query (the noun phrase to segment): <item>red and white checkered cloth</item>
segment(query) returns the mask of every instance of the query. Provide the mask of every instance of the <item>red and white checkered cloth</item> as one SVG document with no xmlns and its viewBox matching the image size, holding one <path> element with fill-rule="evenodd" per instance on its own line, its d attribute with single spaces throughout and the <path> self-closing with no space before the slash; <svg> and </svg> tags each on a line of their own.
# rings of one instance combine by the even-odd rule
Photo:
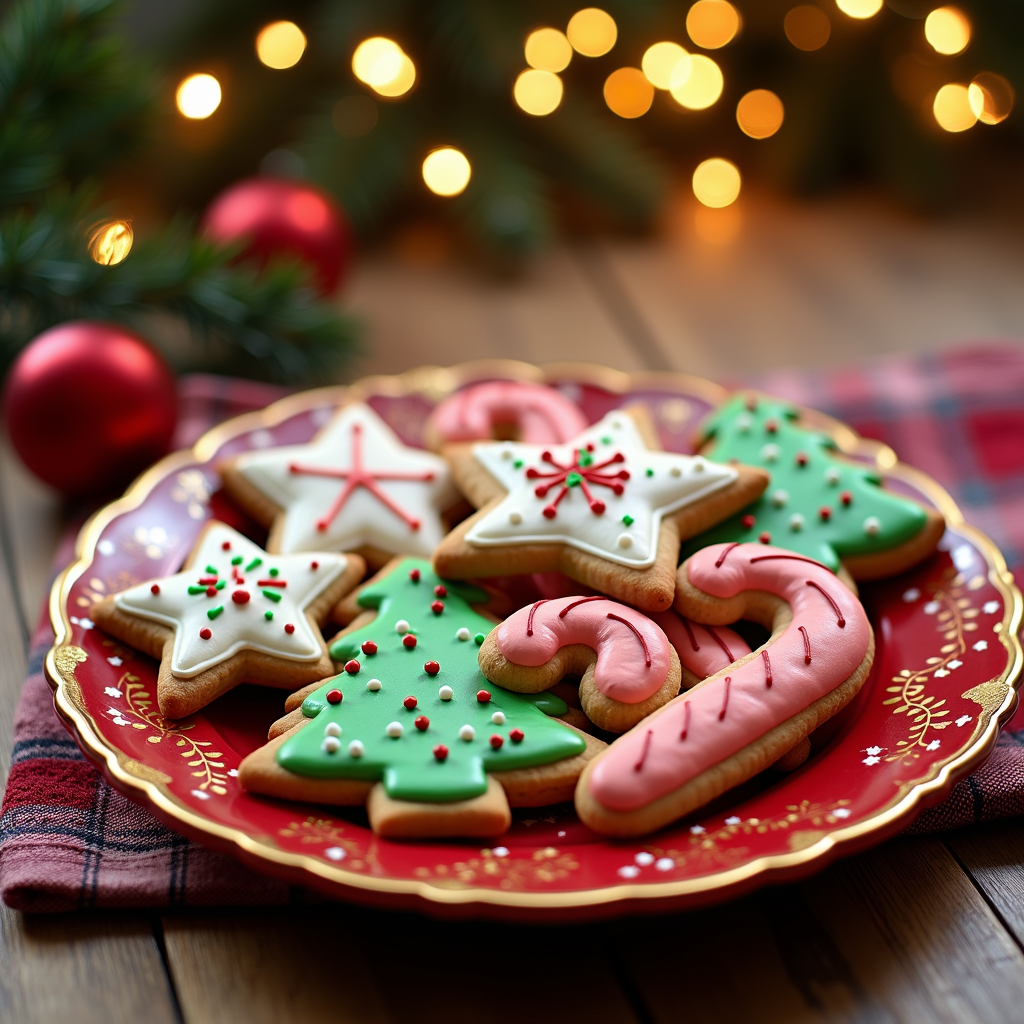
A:
<svg viewBox="0 0 1024 1024">
<path fill-rule="evenodd" d="M 0 896 L 8 905 L 27 911 L 59 911 L 85 907 L 150 907 L 287 903 L 309 898 L 303 891 L 249 871 L 227 855 L 213 852 L 180 836 L 109 786 L 82 754 L 54 713 L 50 689 L 42 675 L 42 659 L 53 638 L 45 619 L 34 639 L 29 672 L 16 716 L 12 765 L 0 815 Z M 741 382 L 829 412 L 864 434 L 891 444 L 904 460 L 931 474 L 953 494 L 969 520 L 983 529 L 1001 546 L 1012 568 L 1024 569 L 1024 348 L 991 346 L 885 359 L 849 369 L 814 372 L 780 372 Z M 1002 734 L 995 752 L 978 771 L 958 784 L 944 803 L 923 813 L 910 831 L 936 831 L 1024 812 L 1024 731 L 1014 732 L 1016 722 Z M 282 393 L 276 388 L 239 381 L 195 376 L 181 381 L 182 410 L 177 442 L 187 446 L 217 421 L 266 405 Z M 59 567 L 71 559 L 74 531 L 70 531 L 54 563 Z"/>
</svg>

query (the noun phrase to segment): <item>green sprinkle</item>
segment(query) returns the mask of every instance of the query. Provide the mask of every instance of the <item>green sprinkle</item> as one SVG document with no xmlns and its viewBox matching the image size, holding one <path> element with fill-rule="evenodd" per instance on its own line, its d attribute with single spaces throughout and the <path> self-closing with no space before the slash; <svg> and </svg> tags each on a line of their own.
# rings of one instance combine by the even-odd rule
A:
<svg viewBox="0 0 1024 1024">
<path fill-rule="evenodd" d="M 635 520 L 631 515 L 627 514 L 622 517 L 622 523 L 628 526 L 632 525 Z"/>
<path fill-rule="evenodd" d="M 280 602 L 282 595 L 272 590 L 264 589 L 261 592 L 266 598 L 271 600 L 276 603 Z"/>
<path fill-rule="evenodd" d="M 654 472 L 653 468 L 647 468 L 645 471 L 645 475 L 648 477 L 652 477 L 654 476 Z"/>
<path fill-rule="evenodd" d="M 245 566 L 245 571 L 251 571 L 257 567 L 262 564 L 263 560 L 258 557 L 252 559 L 249 564 Z"/>
<path fill-rule="evenodd" d="M 215 567 L 208 564 L 205 571 L 210 574 L 215 576 L 219 574 L 219 570 Z"/>
<path fill-rule="evenodd" d="M 524 463 L 522 459 L 516 459 L 513 463 L 513 467 L 517 469 L 521 469 L 523 467 Z"/>
<path fill-rule="evenodd" d="M 269 573 L 270 577 L 275 578 L 279 575 L 279 569 L 275 568 L 270 568 Z"/>
<path fill-rule="evenodd" d="M 482 633 L 477 633 L 474 638 L 476 645 L 482 645 L 485 639 L 485 635 Z"/>
<path fill-rule="evenodd" d="M 593 464 L 593 458 L 591 454 L 583 448 L 578 451 L 578 464 L 582 467 L 588 467 Z"/>
<path fill-rule="evenodd" d="M 188 588 L 188 594 L 198 594 L 205 593 L 207 588 L 206 586 L 190 585 Z"/>
<path fill-rule="evenodd" d="M 273 610 L 268 610 L 264 612 L 264 618 L 267 620 L 272 620 L 274 616 Z"/>
<path fill-rule="evenodd" d="M 583 478 L 579 473 L 571 472 L 566 477 L 566 481 L 567 486 L 572 487 L 578 486 L 581 482 Z"/>
<path fill-rule="evenodd" d="M 243 560 L 243 556 L 236 556 L 231 559 L 231 564 L 236 566 L 240 564 Z"/>
<path fill-rule="evenodd" d="M 219 605 L 208 610 L 207 613 L 208 619 L 212 621 L 218 617 L 224 610 L 224 605 Z"/>
<path fill-rule="evenodd" d="M 223 590 L 227 584 L 225 580 L 220 580 L 215 586 L 217 590 Z"/>
<path fill-rule="evenodd" d="M 612 444 L 613 439 L 609 436 L 605 436 L 600 439 L 602 444 L 607 445 Z"/>
</svg>

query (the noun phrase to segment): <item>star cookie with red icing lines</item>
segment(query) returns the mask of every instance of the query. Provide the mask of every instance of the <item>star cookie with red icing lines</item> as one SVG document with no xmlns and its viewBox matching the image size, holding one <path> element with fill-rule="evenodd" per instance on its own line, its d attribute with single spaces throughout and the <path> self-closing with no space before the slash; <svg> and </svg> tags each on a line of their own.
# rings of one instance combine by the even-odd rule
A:
<svg viewBox="0 0 1024 1024">
<path fill-rule="evenodd" d="M 396 553 L 429 556 L 446 532 L 441 514 L 458 502 L 446 461 L 431 453 L 406 446 L 369 406 L 355 403 L 344 408 L 310 443 L 246 452 L 218 464 L 226 488 L 251 514 L 270 529 L 267 550 L 284 553 L 314 550 L 360 551 L 376 564 Z"/>
<path fill-rule="evenodd" d="M 94 606 L 90 614 L 99 627 L 161 661 L 157 684 L 157 702 L 161 714 L 172 719 L 190 715 L 244 680 L 290 690 L 333 674 L 334 670 L 320 628 L 330 611 L 361 579 L 366 565 L 360 556 L 321 552 L 273 556 L 228 526 L 215 521 L 207 524 L 182 571 L 172 576 L 148 581 L 107 597 Z"/>
<path fill-rule="evenodd" d="M 680 539 L 692 536 L 732 514 L 765 490 L 769 477 L 764 471 L 744 466 L 715 464 L 701 457 L 657 451 L 656 434 L 642 408 L 613 411 L 566 444 L 541 446 L 512 442 L 490 442 L 446 445 L 443 451 L 451 463 L 456 482 L 479 511 L 454 529 L 435 551 L 434 564 L 439 575 L 456 578 L 559 571 L 578 581 L 648 611 L 661 611 L 672 603 Z"/>
</svg>

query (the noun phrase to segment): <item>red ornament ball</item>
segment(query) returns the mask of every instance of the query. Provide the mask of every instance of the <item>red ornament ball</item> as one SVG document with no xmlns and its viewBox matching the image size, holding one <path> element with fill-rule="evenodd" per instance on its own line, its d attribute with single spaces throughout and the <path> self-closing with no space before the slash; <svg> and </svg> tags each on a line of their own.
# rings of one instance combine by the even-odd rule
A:
<svg viewBox="0 0 1024 1024">
<path fill-rule="evenodd" d="M 4 393 L 4 419 L 13 446 L 30 471 L 65 495 L 84 495 L 118 489 L 168 451 L 177 418 L 177 397 L 174 376 L 160 357 L 138 335 L 118 325 L 74 320 L 43 332 L 22 351 L 10 370 Z"/>
<path fill-rule="evenodd" d="M 244 180 L 231 186 L 214 199 L 205 213 L 201 227 L 204 234 L 220 244 L 244 243 L 243 256 L 253 258 L 262 266 L 275 257 L 298 257 L 312 269 L 314 285 L 324 296 L 333 293 L 345 277 L 352 259 L 352 237 L 346 218 L 337 204 L 328 194 L 306 183 L 282 179 L 258 178 Z"/>
</svg>

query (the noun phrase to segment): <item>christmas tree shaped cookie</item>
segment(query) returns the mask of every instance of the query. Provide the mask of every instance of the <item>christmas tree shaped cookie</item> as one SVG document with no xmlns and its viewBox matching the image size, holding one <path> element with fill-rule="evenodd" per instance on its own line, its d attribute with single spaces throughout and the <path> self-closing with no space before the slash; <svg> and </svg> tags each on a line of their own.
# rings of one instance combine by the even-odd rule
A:
<svg viewBox="0 0 1024 1024">
<path fill-rule="evenodd" d="M 341 805 L 366 805 L 372 826 L 378 834 L 394 836 L 497 835 L 509 826 L 511 806 L 538 806 L 570 799 L 583 765 L 605 745 L 552 718 L 568 709 L 556 696 L 512 694 L 486 681 L 477 664 L 478 647 L 495 623 L 472 608 L 488 599 L 483 590 L 439 578 L 425 560 L 395 559 L 358 592 L 354 600 L 363 613 L 331 645 L 331 655 L 344 671 L 306 694 L 302 704 L 273 729 L 274 739 L 242 761 L 239 778 L 245 789 L 275 797 Z"/>
<path fill-rule="evenodd" d="M 692 540 L 683 551 L 688 555 L 708 545 L 724 541 L 758 541 L 798 552 L 822 563 L 835 572 L 843 565 L 855 579 L 867 580 L 886 577 L 903 571 L 932 554 L 945 528 L 942 514 L 907 497 L 882 489 L 878 473 L 837 456 L 835 443 L 825 435 L 800 427 L 798 411 L 786 402 L 750 393 L 738 393 L 708 418 L 702 430 L 710 442 L 702 451 L 708 458 L 721 463 L 737 462 L 764 467 L 771 475 L 771 483 L 762 496 L 735 515 Z"/>
</svg>

